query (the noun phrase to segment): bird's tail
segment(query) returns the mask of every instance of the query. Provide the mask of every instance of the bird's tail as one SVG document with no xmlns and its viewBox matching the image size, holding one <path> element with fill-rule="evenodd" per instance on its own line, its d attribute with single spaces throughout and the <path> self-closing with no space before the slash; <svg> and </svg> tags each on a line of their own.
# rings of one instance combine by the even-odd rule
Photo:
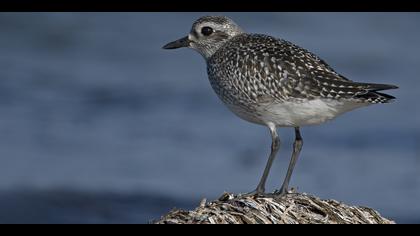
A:
<svg viewBox="0 0 420 236">
<path fill-rule="evenodd" d="M 398 86 L 386 84 L 378 84 L 364 83 L 362 84 L 366 92 L 355 96 L 357 97 L 355 98 L 360 98 L 370 103 L 387 103 L 391 102 L 395 100 L 395 97 L 384 93 L 378 92 L 379 91 L 387 90 L 392 89 L 398 89 Z"/>
</svg>

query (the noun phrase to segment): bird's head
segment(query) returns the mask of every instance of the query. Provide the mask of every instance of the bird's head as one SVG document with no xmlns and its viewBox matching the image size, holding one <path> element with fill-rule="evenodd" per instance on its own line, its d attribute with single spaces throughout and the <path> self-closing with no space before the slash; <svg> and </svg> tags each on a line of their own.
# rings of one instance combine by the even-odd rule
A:
<svg viewBox="0 0 420 236">
<path fill-rule="evenodd" d="M 237 24 L 230 19 L 226 17 L 222 16 L 204 16 L 195 21 L 192 26 L 190 33 L 185 37 L 167 44 L 162 48 L 167 49 L 174 49 L 184 47 L 192 48 L 199 52 L 202 56 L 206 59 L 210 58 L 220 47 L 232 38 L 244 32 Z"/>
</svg>

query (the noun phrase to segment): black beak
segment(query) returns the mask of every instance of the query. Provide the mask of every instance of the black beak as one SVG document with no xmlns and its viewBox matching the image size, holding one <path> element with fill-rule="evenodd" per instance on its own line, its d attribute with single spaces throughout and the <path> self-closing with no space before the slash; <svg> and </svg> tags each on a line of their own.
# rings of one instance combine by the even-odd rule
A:
<svg viewBox="0 0 420 236">
<path fill-rule="evenodd" d="M 164 46 L 163 45 L 163 49 L 175 49 L 183 47 L 189 47 L 190 45 L 190 39 L 189 41 L 188 36 L 185 37 L 180 39 L 169 43 Z"/>
</svg>

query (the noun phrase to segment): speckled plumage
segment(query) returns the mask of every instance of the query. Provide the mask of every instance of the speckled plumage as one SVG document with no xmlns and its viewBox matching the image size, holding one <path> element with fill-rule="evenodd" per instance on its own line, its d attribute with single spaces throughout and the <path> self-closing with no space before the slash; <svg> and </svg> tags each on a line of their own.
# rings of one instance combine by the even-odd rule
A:
<svg viewBox="0 0 420 236">
<path fill-rule="evenodd" d="M 384 103 L 390 101 L 394 97 L 376 92 L 378 90 L 393 88 L 393 86 L 377 84 L 358 83 L 351 81 L 340 75 L 321 59 L 312 53 L 287 41 L 266 35 L 242 33 L 232 38 L 216 51 L 207 61 L 208 74 L 212 86 L 218 95 L 234 112 L 249 121 L 257 123 L 268 122 L 259 119 L 263 114 L 259 112 L 266 112 L 263 108 L 273 104 L 280 104 L 290 102 L 298 104 L 306 101 L 321 100 L 341 108 L 342 112 L 337 110 L 337 114 L 373 103 Z M 299 122 L 302 123 L 275 121 L 280 126 L 292 126 L 309 125 L 313 123 Z M 315 123 L 315 124 L 334 118 L 334 115 Z"/>
<path fill-rule="evenodd" d="M 240 95 L 248 102 L 259 102 L 260 98 L 268 96 L 280 102 L 293 98 L 314 99 L 312 98 L 359 99 L 362 103 L 364 99 L 363 95 L 375 89 L 381 88 L 376 85 L 357 83 L 351 81 L 338 74 L 321 59 L 308 51 L 297 46 L 287 41 L 260 34 L 241 34 L 233 38 L 222 47 L 213 55 L 207 60 L 208 72 L 211 81 L 218 89 L 223 89 L 223 86 L 218 86 L 220 83 L 227 82 L 232 86 L 227 88 L 240 90 Z"/>
<path fill-rule="evenodd" d="M 354 82 L 346 78 L 335 71 L 324 61 L 314 54 L 288 41 L 261 34 L 248 34 L 230 19 L 226 17 L 205 16 L 195 21 L 188 36 L 165 45 L 164 49 L 173 49 L 183 47 L 188 47 L 194 49 L 206 59 L 208 76 L 212 87 L 218 96 L 233 113 L 250 122 L 264 125 L 269 128 L 272 139 L 271 153 L 264 173 L 254 193 L 261 194 L 265 192 L 265 185 L 269 171 L 279 149 L 280 143 L 276 127 L 294 127 L 296 136 L 291 161 L 284 182 L 279 192 L 281 196 L 287 193 L 291 175 L 303 144 L 300 130 L 301 126 L 321 124 L 351 110 L 377 103 L 386 103 L 392 101 L 394 97 L 377 91 L 398 88 L 393 85 Z"/>
</svg>

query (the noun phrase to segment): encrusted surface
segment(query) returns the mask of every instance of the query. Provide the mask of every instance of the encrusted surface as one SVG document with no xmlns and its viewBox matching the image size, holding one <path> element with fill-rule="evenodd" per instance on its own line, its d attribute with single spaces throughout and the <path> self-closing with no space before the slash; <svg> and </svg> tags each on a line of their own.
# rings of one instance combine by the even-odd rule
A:
<svg viewBox="0 0 420 236">
<path fill-rule="evenodd" d="M 153 223 L 158 224 L 394 224 L 396 223 L 383 217 L 376 211 L 367 207 L 353 206 L 349 206 L 335 200 L 323 200 L 317 197 L 306 194 L 297 193 L 293 193 L 281 198 L 243 196 L 224 193 L 218 200 L 210 202 L 202 201 L 199 207 L 192 211 L 174 210 Z"/>
</svg>

